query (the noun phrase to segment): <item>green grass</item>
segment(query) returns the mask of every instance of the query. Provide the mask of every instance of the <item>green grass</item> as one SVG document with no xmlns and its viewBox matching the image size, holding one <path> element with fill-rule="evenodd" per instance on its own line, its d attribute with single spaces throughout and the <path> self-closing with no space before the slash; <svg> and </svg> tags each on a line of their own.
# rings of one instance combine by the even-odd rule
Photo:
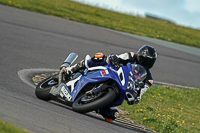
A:
<svg viewBox="0 0 200 133">
<path fill-rule="evenodd" d="M 139 104 L 131 106 L 127 105 L 125 101 L 121 107 L 121 108 L 128 111 L 130 113 L 127 115 L 121 117 L 128 117 L 133 120 L 137 122 L 135 123 L 141 124 L 161 133 L 167 133 L 171 132 L 178 133 L 199 133 L 200 131 L 200 111 L 199 113 L 200 107 L 200 90 L 180 89 L 165 87 L 151 87 L 143 96 Z"/>
<path fill-rule="evenodd" d="M 23 130 L 23 129 L 12 125 L 4 122 L 0 120 L 0 133 L 28 133 L 28 132 Z"/>
<path fill-rule="evenodd" d="M 136 16 L 127 15 L 120 13 L 115 12 L 89 6 L 75 2 L 67 0 L 0 0 L 0 3 L 3 4 L 33 11 L 45 14 L 61 17 L 66 19 L 80 22 L 99 26 L 106 27 L 112 29 L 126 32 L 160 39 L 192 46 L 200 48 L 200 40 L 199 42 L 200 34 L 200 30 L 194 29 L 176 25 L 165 21 L 160 21 L 152 19 L 147 18 L 143 18 Z"/>
</svg>

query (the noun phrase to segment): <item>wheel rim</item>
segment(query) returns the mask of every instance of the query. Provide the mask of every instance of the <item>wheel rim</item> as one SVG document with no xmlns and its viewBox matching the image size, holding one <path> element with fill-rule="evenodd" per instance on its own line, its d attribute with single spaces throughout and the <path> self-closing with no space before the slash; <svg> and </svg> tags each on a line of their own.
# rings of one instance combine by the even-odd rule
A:
<svg viewBox="0 0 200 133">
<path fill-rule="evenodd" d="M 80 113 L 84 113 L 89 112 L 108 105 L 116 98 L 116 93 L 111 89 L 107 89 L 106 91 L 102 91 L 103 93 L 99 95 L 94 98 L 88 98 L 87 102 L 87 104 L 84 100 L 86 99 L 82 98 L 86 96 L 86 95 L 80 97 L 76 100 L 74 102 L 72 108 L 73 110 Z M 85 99 L 83 100 L 82 100 L 82 104 L 81 102 L 81 98 L 82 99 Z M 89 100 L 89 104 L 88 102 Z"/>
<path fill-rule="evenodd" d="M 40 85 L 40 89 L 43 89 L 51 87 L 57 84 L 57 82 L 53 79 L 49 80 L 48 82 L 44 82 L 44 83 Z"/>
<path fill-rule="evenodd" d="M 80 98 L 79 104 L 86 104 L 94 101 L 100 98 L 107 93 L 105 92 L 101 92 L 95 95 L 89 94 L 84 95 L 81 99 Z"/>
<path fill-rule="evenodd" d="M 47 83 L 49 87 L 50 86 L 57 84 L 57 82 L 53 80 L 52 80 Z"/>
</svg>

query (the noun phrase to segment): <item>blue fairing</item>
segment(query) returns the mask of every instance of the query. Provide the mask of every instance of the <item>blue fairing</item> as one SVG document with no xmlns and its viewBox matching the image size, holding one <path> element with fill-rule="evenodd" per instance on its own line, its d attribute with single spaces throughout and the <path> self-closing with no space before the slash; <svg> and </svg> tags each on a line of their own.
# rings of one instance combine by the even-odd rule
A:
<svg viewBox="0 0 200 133">
<path fill-rule="evenodd" d="M 85 70 L 84 75 L 81 77 L 76 86 L 72 92 L 72 101 L 74 102 L 78 97 L 79 92 L 85 87 L 89 84 L 93 84 L 102 82 L 112 79 L 114 83 L 115 82 L 117 83 L 118 89 L 121 95 L 120 96 L 119 100 L 114 103 L 108 106 L 114 106 L 121 105 L 123 102 L 125 98 L 126 100 L 125 94 L 127 91 L 131 93 L 132 95 L 134 92 L 134 90 L 127 90 L 127 83 L 129 80 L 129 76 L 132 72 L 131 71 L 131 65 L 126 65 L 128 66 L 123 66 L 117 71 L 113 69 L 109 66 L 102 67 L 93 67 L 91 70 L 90 68 Z M 119 74 L 120 76 L 121 74 L 121 80 L 120 78 Z"/>
<path fill-rule="evenodd" d="M 109 79 L 110 77 L 106 75 L 106 76 L 102 78 L 101 73 L 100 75 L 100 71 L 98 71 L 91 74 L 88 74 L 88 76 L 85 72 L 85 75 L 82 76 L 76 86 L 72 92 L 72 101 L 74 101 L 77 97 L 79 93 L 82 89 L 83 88 L 88 85 L 88 84 L 93 83 L 93 84 L 105 81 Z M 87 73 L 87 70 L 86 71 Z"/>
<path fill-rule="evenodd" d="M 91 83 L 96 84 L 94 83 L 99 83 L 105 81 L 109 80 L 107 79 L 111 79 L 115 78 L 116 80 L 116 76 L 114 76 L 118 74 L 114 71 L 113 70 L 111 72 L 110 68 L 103 67 L 106 69 L 104 69 L 96 70 L 95 72 L 91 73 L 90 70 L 86 69 L 83 76 L 80 79 L 76 86 L 72 92 L 72 101 L 74 101 L 77 97 L 79 93 L 82 89 L 83 88 L 89 84 Z M 107 73 L 103 75 L 103 73 L 101 72 L 106 71 Z M 119 80 L 118 82 L 120 82 Z M 114 75 L 113 73 L 114 72 Z"/>
</svg>

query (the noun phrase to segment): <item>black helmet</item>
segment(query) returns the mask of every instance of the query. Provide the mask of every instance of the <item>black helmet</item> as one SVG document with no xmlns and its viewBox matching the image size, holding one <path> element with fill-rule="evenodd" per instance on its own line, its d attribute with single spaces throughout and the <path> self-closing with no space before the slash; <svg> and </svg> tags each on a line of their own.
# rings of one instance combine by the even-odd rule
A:
<svg viewBox="0 0 200 133">
<path fill-rule="evenodd" d="M 152 47 L 147 45 L 145 45 L 139 49 L 137 53 L 137 58 L 139 63 L 143 66 L 148 69 L 152 68 L 156 60 L 157 56 L 156 50 Z"/>
</svg>

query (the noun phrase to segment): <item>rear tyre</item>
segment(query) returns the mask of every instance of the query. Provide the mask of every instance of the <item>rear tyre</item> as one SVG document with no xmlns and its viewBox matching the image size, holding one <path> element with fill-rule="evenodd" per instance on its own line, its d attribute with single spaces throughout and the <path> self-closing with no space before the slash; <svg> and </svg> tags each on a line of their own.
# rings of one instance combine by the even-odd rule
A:
<svg viewBox="0 0 200 133">
<path fill-rule="evenodd" d="M 50 97 L 49 93 L 53 85 L 54 86 L 58 84 L 58 75 L 54 75 L 56 76 L 52 76 L 46 79 L 45 79 L 39 83 L 36 87 L 35 92 L 35 96 L 36 94 L 37 98 L 47 101 L 51 100 Z"/>
<path fill-rule="evenodd" d="M 72 109 L 77 112 L 82 113 L 84 113 L 92 111 L 103 107 L 109 104 L 114 101 L 115 97 L 116 99 L 116 94 L 114 90 L 112 88 L 108 88 L 107 91 L 100 92 L 100 93 L 96 95 L 91 97 L 87 96 L 87 94 L 84 95 L 80 97 L 76 100 L 74 102 L 72 106 Z"/>
</svg>

